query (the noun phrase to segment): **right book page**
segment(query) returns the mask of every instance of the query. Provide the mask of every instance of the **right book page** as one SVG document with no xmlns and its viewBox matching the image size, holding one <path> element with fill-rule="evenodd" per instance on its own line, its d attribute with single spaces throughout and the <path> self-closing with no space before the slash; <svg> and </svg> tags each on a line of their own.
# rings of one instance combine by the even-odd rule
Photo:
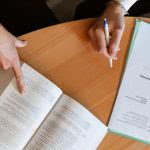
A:
<svg viewBox="0 0 150 150">
<path fill-rule="evenodd" d="M 133 46 L 132 45 L 132 50 L 128 59 L 128 64 L 127 62 L 126 68 L 122 81 L 117 97 L 115 105 L 110 119 L 109 126 L 109 130 L 116 133 L 141 141 L 145 143 L 150 144 L 150 25 L 147 23 L 141 21 L 140 25 L 138 24 L 139 28 L 137 33 L 136 34 L 135 40 Z"/>
<path fill-rule="evenodd" d="M 107 132 L 107 127 L 86 109 L 72 98 L 64 94 L 60 97 L 60 98 L 58 102 L 50 113 L 45 120 L 39 129 L 27 145 L 25 149 L 26 150 L 43 150 L 41 149 L 48 150 L 96 150 L 97 147 L 103 139 Z"/>
</svg>

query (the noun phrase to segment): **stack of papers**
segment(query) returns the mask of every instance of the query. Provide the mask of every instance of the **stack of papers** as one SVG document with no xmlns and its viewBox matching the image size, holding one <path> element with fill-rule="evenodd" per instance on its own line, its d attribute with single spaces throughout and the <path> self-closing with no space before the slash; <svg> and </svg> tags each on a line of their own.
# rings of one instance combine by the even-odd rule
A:
<svg viewBox="0 0 150 150">
<path fill-rule="evenodd" d="M 130 47 L 126 65 L 121 85 L 119 90 L 114 108 L 111 117 L 109 124 L 109 131 L 117 133 L 123 135 L 127 137 L 141 141 L 147 144 L 150 144 L 150 24 L 147 23 L 139 20 L 137 20 L 136 23 Z"/>
</svg>

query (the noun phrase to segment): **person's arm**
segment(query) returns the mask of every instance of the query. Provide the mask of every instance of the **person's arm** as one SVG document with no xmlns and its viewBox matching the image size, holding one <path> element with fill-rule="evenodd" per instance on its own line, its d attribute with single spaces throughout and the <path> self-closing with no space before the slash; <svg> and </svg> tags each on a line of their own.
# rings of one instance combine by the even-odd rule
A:
<svg viewBox="0 0 150 150">
<path fill-rule="evenodd" d="M 97 51 L 102 54 L 108 58 L 117 59 L 117 53 L 120 49 L 119 46 L 122 35 L 125 27 L 124 16 L 129 9 L 137 0 L 117 0 L 109 2 L 105 10 L 102 15 L 98 18 L 94 25 L 89 29 L 89 34 L 92 44 Z M 106 45 L 105 36 L 104 32 L 103 25 L 104 18 L 107 18 L 109 25 L 110 38 L 110 43 L 108 49 L 107 49 Z"/>
<path fill-rule="evenodd" d="M 19 47 L 23 47 L 27 45 L 27 42 L 25 41 L 23 41 L 17 38 L 6 30 L 3 26 L 4 25 L 0 24 L 0 68 L 6 70 L 10 68 L 12 68 L 14 72 L 18 86 L 19 91 L 22 93 L 23 93 L 24 89 L 23 75 L 20 67 L 20 63 L 18 54 L 16 48 Z"/>
</svg>

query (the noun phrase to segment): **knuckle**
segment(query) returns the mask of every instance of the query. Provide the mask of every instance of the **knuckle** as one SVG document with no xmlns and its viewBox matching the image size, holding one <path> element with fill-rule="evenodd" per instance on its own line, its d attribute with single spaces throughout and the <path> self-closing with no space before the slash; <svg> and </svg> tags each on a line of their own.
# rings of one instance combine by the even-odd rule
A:
<svg viewBox="0 0 150 150">
<path fill-rule="evenodd" d="M 8 66 L 5 60 L 3 58 L 1 61 L 1 67 L 3 70 L 7 70 L 8 68 Z"/>
<path fill-rule="evenodd" d="M 105 54 L 105 50 L 100 48 L 99 52 L 104 55 Z"/>
<path fill-rule="evenodd" d="M 102 32 L 101 28 L 97 27 L 96 29 L 95 27 L 95 33 L 101 33 Z"/>
<path fill-rule="evenodd" d="M 124 27 L 122 26 L 120 26 L 116 28 L 116 32 L 121 33 L 124 31 Z"/>
<path fill-rule="evenodd" d="M 14 64 L 18 64 L 19 59 L 18 58 L 17 56 L 16 56 L 12 58 L 11 63 Z"/>
<path fill-rule="evenodd" d="M 7 70 L 9 67 L 9 65 L 4 63 L 2 63 L 2 69 Z"/>
</svg>

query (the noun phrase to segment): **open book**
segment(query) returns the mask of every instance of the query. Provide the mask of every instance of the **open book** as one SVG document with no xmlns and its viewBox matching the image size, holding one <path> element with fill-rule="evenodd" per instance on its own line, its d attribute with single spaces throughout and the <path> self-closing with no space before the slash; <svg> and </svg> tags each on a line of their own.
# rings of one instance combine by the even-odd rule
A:
<svg viewBox="0 0 150 150">
<path fill-rule="evenodd" d="M 62 90 L 43 76 L 26 64 L 22 64 L 22 69 L 26 86 L 26 91 L 22 96 L 18 91 L 16 85 L 15 78 L 11 79 L 11 73 L 7 73 L 0 70 L 0 131 L 0 150 L 23 150 L 21 149 L 30 150 L 95 150 L 107 132 L 107 127 L 102 123 L 87 110 L 76 101 L 67 95 L 63 94 Z"/>
</svg>

